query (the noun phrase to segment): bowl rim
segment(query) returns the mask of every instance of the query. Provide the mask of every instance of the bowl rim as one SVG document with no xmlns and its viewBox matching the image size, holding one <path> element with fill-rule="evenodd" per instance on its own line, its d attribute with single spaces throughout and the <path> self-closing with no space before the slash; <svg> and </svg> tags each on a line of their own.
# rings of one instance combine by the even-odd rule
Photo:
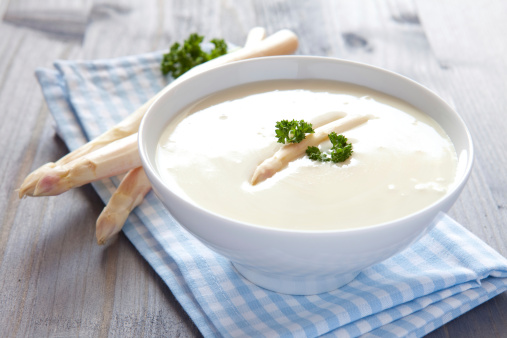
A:
<svg viewBox="0 0 507 338">
<path fill-rule="evenodd" d="M 312 235 L 319 235 L 359 233 L 376 229 L 405 224 L 408 220 L 422 215 L 454 195 L 459 194 L 465 185 L 471 173 L 475 159 L 473 141 L 469 130 L 461 115 L 437 94 L 425 86 L 408 77 L 392 71 L 365 63 L 332 57 L 305 55 L 281 55 L 279 56 L 269 56 L 237 61 L 213 68 L 181 80 L 174 86 L 155 99 L 148 108 L 141 121 L 138 134 L 138 147 L 142 165 L 146 171 L 150 180 L 155 179 L 158 184 L 179 200 L 189 204 L 198 209 L 200 213 L 208 214 L 221 220 L 241 226 L 259 230 L 280 233 Z M 244 63 L 269 62 L 269 60 L 284 60 L 312 60 L 322 62 L 340 63 L 349 66 L 361 67 L 406 81 L 432 97 L 448 111 L 452 112 L 460 125 L 459 129 L 466 135 L 467 149 L 466 165 L 461 171 L 461 177 L 446 194 L 424 208 L 403 217 L 380 223 L 354 228 L 317 230 L 281 228 L 246 222 L 216 213 L 201 206 L 188 199 L 181 196 L 168 187 L 160 177 L 155 166 L 145 151 L 144 137 L 149 118 L 161 103 L 163 97 L 171 94 L 174 89 L 187 82 L 196 81 L 210 72 L 219 72 L 225 68 L 240 67 Z M 247 82 L 249 83 L 267 81 L 269 80 Z M 186 105 L 193 104 L 194 100 Z M 177 223 L 186 228 L 184 224 Z M 405 100 L 399 97 L 397 99 Z M 394 97 L 396 96 L 385 93 Z"/>
</svg>

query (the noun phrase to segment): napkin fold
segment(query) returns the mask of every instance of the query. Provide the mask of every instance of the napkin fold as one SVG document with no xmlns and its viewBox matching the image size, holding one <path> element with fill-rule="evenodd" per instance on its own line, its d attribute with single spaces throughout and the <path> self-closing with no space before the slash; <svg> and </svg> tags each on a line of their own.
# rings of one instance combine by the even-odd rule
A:
<svg viewBox="0 0 507 338">
<path fill-rule="evenodd" d="M 507 260 L 444 213 L 439 216 L 432 231 L 403 252 L 360 273 L 357 278 L 347 285 L 331 292 L 308 296 L 294 296 L 275 293 L 256 286 L 239 275 L 229 261 L 206 248 L 176 222 L 151 192 L 129 218 L 123 230 L 127 237 L 168 286 L 204 336 L 265 336 L 346 337 L 367 336 L 396 337 L 400 336 L 419 337 L 428 333 L 491 298 L 507 290 Z M 102 133 L 132 112 L 165 86 L 170 80 L 161 74 L 159 68 L 162 52 L 144 54 L 105 60 L 83 61 L 56 61 L 53 69 L 37 69 L 36 74 L 48 106 L 55 120 L 58 133 L 71 150 Z M 92 183 L 102 201 L 107 202 L 119 181 L 115 178 Z"/>
</svg>

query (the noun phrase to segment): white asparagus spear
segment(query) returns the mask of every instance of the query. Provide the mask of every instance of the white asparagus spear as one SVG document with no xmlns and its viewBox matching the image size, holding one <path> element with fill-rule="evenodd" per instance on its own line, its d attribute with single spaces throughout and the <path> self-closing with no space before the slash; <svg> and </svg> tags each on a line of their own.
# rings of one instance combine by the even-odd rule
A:
<svg viewBox="0 0 507 338">
<path fill-rule="evenodd" d="M 344 112 L 340 111 L 331 111 L 327 112 L 312 118 L 309 122 L 312 124 L 312 129 L 316 129 L 327 124 L 338 120 L 347 116 L 348 115 Z"/>
<path fill-rule="evenodd" d="M 61 166 L 54 167 L 50 172 L 46 172 L 40 179 L 35 187 L 33 196 L 51 196 L 60 194 L 72 188 L 81 186 L 85 184 L 105 178 L 115 176 L 142 165 L 138 151 L 137 140 L 137 133 L 115 141 L 99 149 Z"/>
<path fill-rule="evenodd" d="M 56 168 L 71 162 L 74 160 L 103 147 L 115 141 L 138 132 L 140 122 L 146 111 L 156 98 L 155 96 L 144 104 L 131 114 L 119 123 L 101 135 L 66 155 L 56 162 L 47 163 L 34 171 L 26 177 L 18 192 L 20 198 L 34 195 L 35 188 L 40 178 L 48 174 Z"/>
<path fill-rule="evenodd" d="M 97 243 L 101 245 L 105 244 L 108 240 L 120 232 L 130 212 L 142 202 L 145 196 L 151 189 L 151 185 L 142 166 L 129 171 L 123 179 L 115 192 L 102 212 L 99 216 L 96 223 L 96 233 Z"/>
<path fill-rule="evenodd" d="M 120 184 L 117 189 L 113 194 L 98 218 L 96 224 L 96 233 L 97 241 L 99 245 L 105 244 L 108 240 L 120 232 L 131 211 L 142 202 L 145 196 L 151 189 L 151 185 L 145 173 L 143 168 L 136 168 L 129 171 L 122 179 Z M 260 42 L 265 38 L 266 32 L 264 28 L 260 27 L 255 27 L 250 30 L 245 43 L 245 48 L 250 47 Z"/>
<path fill-rule="evenodd" d="M 250 30 L 247 36 L 244 46 L 244 48 L 249 48 L 254 46 L 259 42 L 266 38 L 266 32 L 265 28 L 261 27 L 255 27 L 251 29 Z"/>
<path fill-rule="evenodd" d="M 156 99 L 181 81 L 209 69 L 232 62 L 245 59 L 263 56 L 291 54 L 297 49 L 298 43 L 297 36 L 292 32 L 288 30 L 282 30 L 275 33 L 257 44 L 250 47 L 241 49 L 222 56 L 195 67 L 171 83 L 163 89 L 151 99 L 121 122 L 103 134 L 70 153 L 55 163 L 48 163 L 37 169 L 27 176 L 18 191 L 19 197 L 30 196 L 35 196 L 35 190 L 41 177 L 51 174 L 51 171 L 59 167 L 108 144 L 112 142 L 137 132 L 140 122 L 146 111 L 149 107 Z"/>
<path fill-rule="evenodd" d="M 331 132 L 341 133 L 347 130 L 349 130 L 365 122 L 371 118 L 365 115 L 352 115 L 329 123 L 315 129 L 315 133 L 307 135 L 305 139 L 299 143 L 289 144 L 283 146 L 271 157 L 263 161 L 255 170 L 251 180 L 251 184 L 255 185 L 271 177 L 283 168 L 290 162 L 305 154 L 306 150 L 309 146 L 316 146 L 326 140 Z"/>
</svg>

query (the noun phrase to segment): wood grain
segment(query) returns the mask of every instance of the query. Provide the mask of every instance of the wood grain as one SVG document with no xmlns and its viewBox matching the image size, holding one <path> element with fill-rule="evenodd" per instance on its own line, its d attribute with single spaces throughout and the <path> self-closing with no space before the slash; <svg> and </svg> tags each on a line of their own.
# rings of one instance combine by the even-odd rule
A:
<svg viewBox="0 0 507 338">
<path fill-rule="evenodd" d="M 300 37 L 299 53 L 329 56 L 364 62 L 394 71 L 414 79 L 437 93 L 458 110 L 469 126 L 474 137 L 477 159 L 470 181 L 449 215 L 507 257 L 507 140 L 504 136 L 507 126 L 507 121 L 503 116 L 507 106 L 507 66 L 505 37 L 507 32 L 507 4 L 499 0 L 472 1 L 400 0 L 319 1 L 257 0 L 234 1 L 174 0 L 104 0 L 62 1 L 11 0 L 0 2 L 0 119 L 0 220 L 0 336 L 12 337 L 73 336 L 104 336 L 123 337 L 156 336 L 186 337 L 201 335 L 165 285 L 123 235 L 107 247 L 96 246 L 94 238 L 94 225 L 103 205 L 91 187 L 78 188 L 59 197 L 18 200 L 15 190 L 29 172 L 44 163 L 60 158 L 67 150 L 55 134 L 53 123 L 33 74 L 37 67 L 49 67 L 55 59 L 89 59 L 113 57 L 164 49 L 173 42 L 182 40 L 192 32 L 205 32 L 208 37 L 222 37 L 238 45 L 242 44 L 250 27 L 263 26 L 271 33 L 282 28 L 293 29 Z M 431 333 L 430 337 L 502 337 L 507 331 L 507 297 L 504 293 Z"/>
</svg>

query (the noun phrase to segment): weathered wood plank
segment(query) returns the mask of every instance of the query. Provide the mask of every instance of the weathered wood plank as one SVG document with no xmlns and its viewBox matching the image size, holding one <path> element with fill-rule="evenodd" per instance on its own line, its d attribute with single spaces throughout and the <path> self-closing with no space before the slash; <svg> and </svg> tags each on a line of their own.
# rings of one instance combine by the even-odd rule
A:
<svg viewBox="0 0 507 338">
<path fill-rule="evenodd" d="M 82 51 L 75 40 L 55 38 L 55 33 L 37 32 L 19 25 L 14 26 L 2 24 L 0 35 L 10 37 L 1 41 L 3 61 L 0 66 L 0 102 L 9 103 L 1 112 L 4 123 L 0 126 L 2 148 L 11 150 L 2 155 L 1 205 L 2 226 L 0 239 L 2 254 L 0 270 L 2 289 L 11 291 L 0 293 L 1 334 L 25 336 L 79 335 L 98 336 L 109 332 L 130 333 L 139 332 L 139 326 L 156 335 L 171 335 L 178 332 L 185 334 L 197 331 L 165 286 L 123 236 L 111 247 L 106 249 L 95 245 L 94 224 L 102 205 L 90 187 L 79 189 L 62 198 L 18 200 L 14 190 L 26 174 L 43 163 L 54 160 L 65 154 L 66 149 L 55 135 L 52 122 L 33 74 L 36 67 L 50 65 L 55 58 L 79 58 Z M 139 304 L 123 304 L 116 300 L 115 290 L 123 291 L 126 299 L 135 294 L 143 301 Z M 137 276 L 138 282 L 132 283 L 132 275 Z M 120 268 L 123 272 L 119 278 L 116 273 Z"/>
<path fill-rule="evenodd" d="M 475 142 L 476 160 L 473 173 L 467 187 L 449 214 L 502 254 L 507 256 L 507 231 L 505 227 L 507 220 L 506 200 L 507 192 L 507 175 L 500 173 L 506 165 L 505 153 L 507 142 L 503 136 L 507 127 L 505 120 L 501 118 L 507 102 L 505 96 L 507 63 L 504 58 L 506 46 L 503 40 L 507 27 L 504 17 L 507 12 L 507 5 L 500 1 L 485 1 L 479 6 L 472 2 L 447 2 L 445 6 L 436 1 L 416 1 L 419 13 L 434 54 L 445 74 L 445 89 L 454 99 L 455 106 L 468 124 Z M 505 315 L 507 308 L 507 295 L 505 293 L 457 319 L 433 333 L 431 337 L 444 336 L 454 337 L 463 336 L 488 336 L 502 337 L 507 331 L 507 322 Z"/>
<path fill-rule="evenodd" d="M 187 37 L 190 32 L 205 32 L 207 37 L 222 37 L 236 44 L 242 44 L 250 27 L 262 25 L 270 32 L 289 27 L 300 36 L 301 44 L 298 53 L 333 56 L 377 65 L 413 78 L 435 91 L 460 111 L 471 128 L 476 144 L 478 161 L 469 183 L 450 214 L 502 254 L 507 255 L 507 193 L 505 120 L 501 118 L 507 106 L 506 85 L 507 66 L 505 61 L 506 5 L 500 1 L 488 0 L 479 4 L 473 1 L 353 1 L 222 1 L 184 0 L 162 1 L 104 0 L 72 2 L 54 0 L 42 3 L 34 0 L 13 0 L 0 2 L 0 15 L 5 19 L 0 25 L 0 118 L 0 149 L 6 149 L 0 159 L 0 286 L 0 326 L 4 336 L 199 336 L 198 331 L 164 284 L 123 235 L 108 247 L 99 247 L 95 244 L 94 223 L 103 205 L 89 186 L 52 198 L 18 200 L 14 191 L 26 174 L 43 163 L 57 159 L 67 151 L 54 133 L 52 122 L 33 74 L 36 67 L 49 65 L 56 58 L 104 58 L 164 49 L 173 42 Z M 501 336 L 507 330 L 507 296 L 503 294 L 429 335 L 435 337 Z"/>
<path fill-rule="evenodd" d="M 29 28 L 54 35 L 61 39 L 76 39 L 81 40 L 86 29 L 88 13 L 91 7 L 92 0 L 71 1 L 47 0 L 43 2 L 26 0 L 13 0 L 8 3 L 6 11 L 3 17 L 3 21 L 15 25 Z"/>
</svg>

